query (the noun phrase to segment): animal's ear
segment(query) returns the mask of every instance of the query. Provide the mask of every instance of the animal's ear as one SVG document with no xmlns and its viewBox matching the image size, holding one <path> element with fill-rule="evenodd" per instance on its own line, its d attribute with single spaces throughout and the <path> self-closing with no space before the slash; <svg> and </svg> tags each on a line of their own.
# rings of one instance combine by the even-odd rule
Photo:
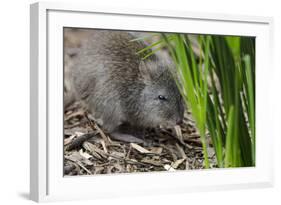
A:
<svg viewBox="0 0 281 205">
<path fill-rule="evenodd" d="M 151 81 L 152 79 L 152 74 L 150 68 L 149 64 L 148 66 L 146 62 L 142 61 L 140 61 L 139 67 L 140 73 L 142 77 L 145 81 Z"/>
</svg>

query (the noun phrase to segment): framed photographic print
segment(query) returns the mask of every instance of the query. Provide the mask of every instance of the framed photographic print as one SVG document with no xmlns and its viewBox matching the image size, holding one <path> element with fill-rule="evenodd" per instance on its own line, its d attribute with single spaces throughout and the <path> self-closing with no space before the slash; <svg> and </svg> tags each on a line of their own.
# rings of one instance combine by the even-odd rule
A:
<svg viewBox="0 0 281 205">
<path fill-rule="evenodd" d="M 123 9 L 97 8 L 93 5 L 84 5 L 48 3 L 31 4 L 31 140 L 31 171 L 30 196 L 32 200 L 39 201 L 64 200 L 165 193 L 272 186 L 273 180 L 272 144 L 273 140 L 269 130 L 271 114 L 262 107 L 270 106 L 267 96 L 270 81 L 272 34 L 272 19 L 267 17 L 256 17 L 182 12 Z"/>
</svg>

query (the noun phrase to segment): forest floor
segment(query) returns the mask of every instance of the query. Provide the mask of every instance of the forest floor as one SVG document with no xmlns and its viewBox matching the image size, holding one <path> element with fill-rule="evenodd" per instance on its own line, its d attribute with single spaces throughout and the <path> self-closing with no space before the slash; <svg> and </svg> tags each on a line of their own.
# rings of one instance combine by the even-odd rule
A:
<svg viewBox="0 0 281 205">
<path fill-rule="evenodd" d="M 113 141 L 108 133 L 103 132 L 102 127 L 98 125 L 90 114 L 85 111 L 79 102 L 75 102 L 65 110 L 64 117 L 64 175 L 72 176 L 75 175 L 86 175 L 141 172 L 185 170 L 204 169 L 204 164 L 202 146 L 198 132 L 189 112 L 186 111 L 183 124 L 175 129 L 170 129 L 158 128 L 146 130 L 145 139 L 151 143 L 143 144 L 128 143 L 119 141 Z M 210 167 L 217 167 L 215 154 L 210 140 L 208 140 L 208 151 Z M 207 140 L 209 138 L 207 133 Z"/>
</svg>

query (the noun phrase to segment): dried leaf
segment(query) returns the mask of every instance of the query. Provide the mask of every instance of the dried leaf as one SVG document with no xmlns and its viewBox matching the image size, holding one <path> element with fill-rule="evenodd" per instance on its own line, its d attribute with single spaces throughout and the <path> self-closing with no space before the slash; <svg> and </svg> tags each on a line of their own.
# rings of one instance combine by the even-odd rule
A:
<svg viewBox="0 0 281 205">
<path fill-rule="evenodd" d="M 176 133 L 177 138 L 181 141 L 183 141 L 183 137 L 180 126 L 178 125 L 177 124 L 174 128 Z"/>
<path fill-rule="evenodd" d="M 151 152 L 137 144 L 133 143 L 130 143 L 131 147 L 140 152 L 141 153 L 151 153 Z"/>
<path fill-rule="evenodd" d="M 102 146 L 105 153 L 108 153 L 108 151 L 104 140 L 102 140 L 100 141 Z"/>
<path fill-rule="evenodd" d="M 176 142 L 176 146 L 178 150 L 181 155 L 182 158 L 184 159 L 188 158 L 187 157 L 185 153 L 181 146 L 177 143 Z"/>
<path fill-rule="evenodd" d="M 95 167 L 94 174 L 101 174 L 104 169 L 104 167 Z"/>
<path fill-rule="evenodd" d="M 171 165 L 174 169 L 178 168 L 179 165 L 183 163 L 186 159 L 184 158 L 182 159 L 180 159 L 172 163 Z"/>
<path fill-rule="evenodd" d="M 118 152 L 116 151 L 112 151 L 110 155 L 118 158 L 124 158 L 125 157 L 125 153 Z"/>
<path fill-rule="evenodd" d="M 75 132 L 75 134 L 78 138 L 79 137 L 85 134 L 86 133 L 80 132 Z"/>
<path fill-rule="evenodd" d="M 87 159 L 82 156 L 76 151 L 74 152 L 70 155 L 69 156 L 65 156 L 65 158 L 74 162 L 79 163 L 77 162 L 82 162 L 87 165 L 91 166 L 94 164 L 89 160 Z"/>
<path fill-rule="evenodd" d="M 71 143 L 72 141 L 76 136 L 75 134 L 73 135 L 72 135 L 69 137 L 65 139 L 64 140 L 64 145 L 67 145 Z"/>
<path fill-rule="evenodd" d="M 79 151 L 79 154 L 87 159 L 91 158 L 93 156 L 87 153 L 88 152 L 83 152 L 83 151 L 81 148 Z"/>
<path fill-rule="evenodd" d="M 160 155 L 162 153 L 163 149 L 162 147 L 152 147 L 150 150 L 151 153 L 154 153 Z"/>
<path fill-rule="evenodd" d="M 105 158 L 106 160 L 107 156 L 106 153 L 102 150 L 97 147 L 97 146 L 93 144 L 88 142 L 84 142 L 83 145 L 84 148 L 91 154 L 95 157 L 99 159 Z"/>
<path fill-rule="evenodd" d="M 78 131 L 74 132 L 74 134 L 69 137 L 65 139 L 64 140 L 64 145 L 69 145 L 67 144 L 71 143 L 74 138 L 79 137 L 85 134 L 81 132 L 76 132 Z"/>
<path fill-rule="evenodd" d="M 165 170 L 170 171 L 176 171 L 171 165 L 165 164 L 167 165 L 164 165 Z"/>
<path fill-rule="evenodd" d="M 83 134 L 88 133 L 88 129 L 87 129 L 83 127 L 73 127 L 75 128 L 65 129 L 64 130 L 64 135 L 68 135 L 69 136 L 73 135 L 77 132 L 83 133 L 85 133 Z"/>
</svg>

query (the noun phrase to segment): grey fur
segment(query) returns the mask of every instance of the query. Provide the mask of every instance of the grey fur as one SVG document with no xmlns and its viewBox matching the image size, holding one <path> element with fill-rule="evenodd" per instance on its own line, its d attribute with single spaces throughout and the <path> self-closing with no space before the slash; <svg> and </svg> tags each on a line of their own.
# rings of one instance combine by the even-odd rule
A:
<svg viewBox="0 0 281 205">
<path fill-rule="evenodd" d="M 111 31 L 95 31 L 84 46 L 80 49 L 72 70 L 72 79 L 76 94 L 76 98 L 81 99 L 92 113 L 96 119 L 101 120 L 102 125 L 105 130 L 110 133 L 122 130 L 125 133 L 123 127 L 136 130 L 141 130 L 147 127 L 155 127 L 161 125 L 169 127 L 175 126 L 177 122 L 182 120 L 184 111 L 184 107 L 182 99 L 168 67 L 171 67 L 167 61 L 158 56 L 154 55 L 143 61 L 140 55 L 135 53 L 143 48 L 147 45 L 138 41 L 130 41 L 136 37 L 127 32 Z M 167 100 L 159 100 L 158 95 L 166 96 Z"/>
</svg>

